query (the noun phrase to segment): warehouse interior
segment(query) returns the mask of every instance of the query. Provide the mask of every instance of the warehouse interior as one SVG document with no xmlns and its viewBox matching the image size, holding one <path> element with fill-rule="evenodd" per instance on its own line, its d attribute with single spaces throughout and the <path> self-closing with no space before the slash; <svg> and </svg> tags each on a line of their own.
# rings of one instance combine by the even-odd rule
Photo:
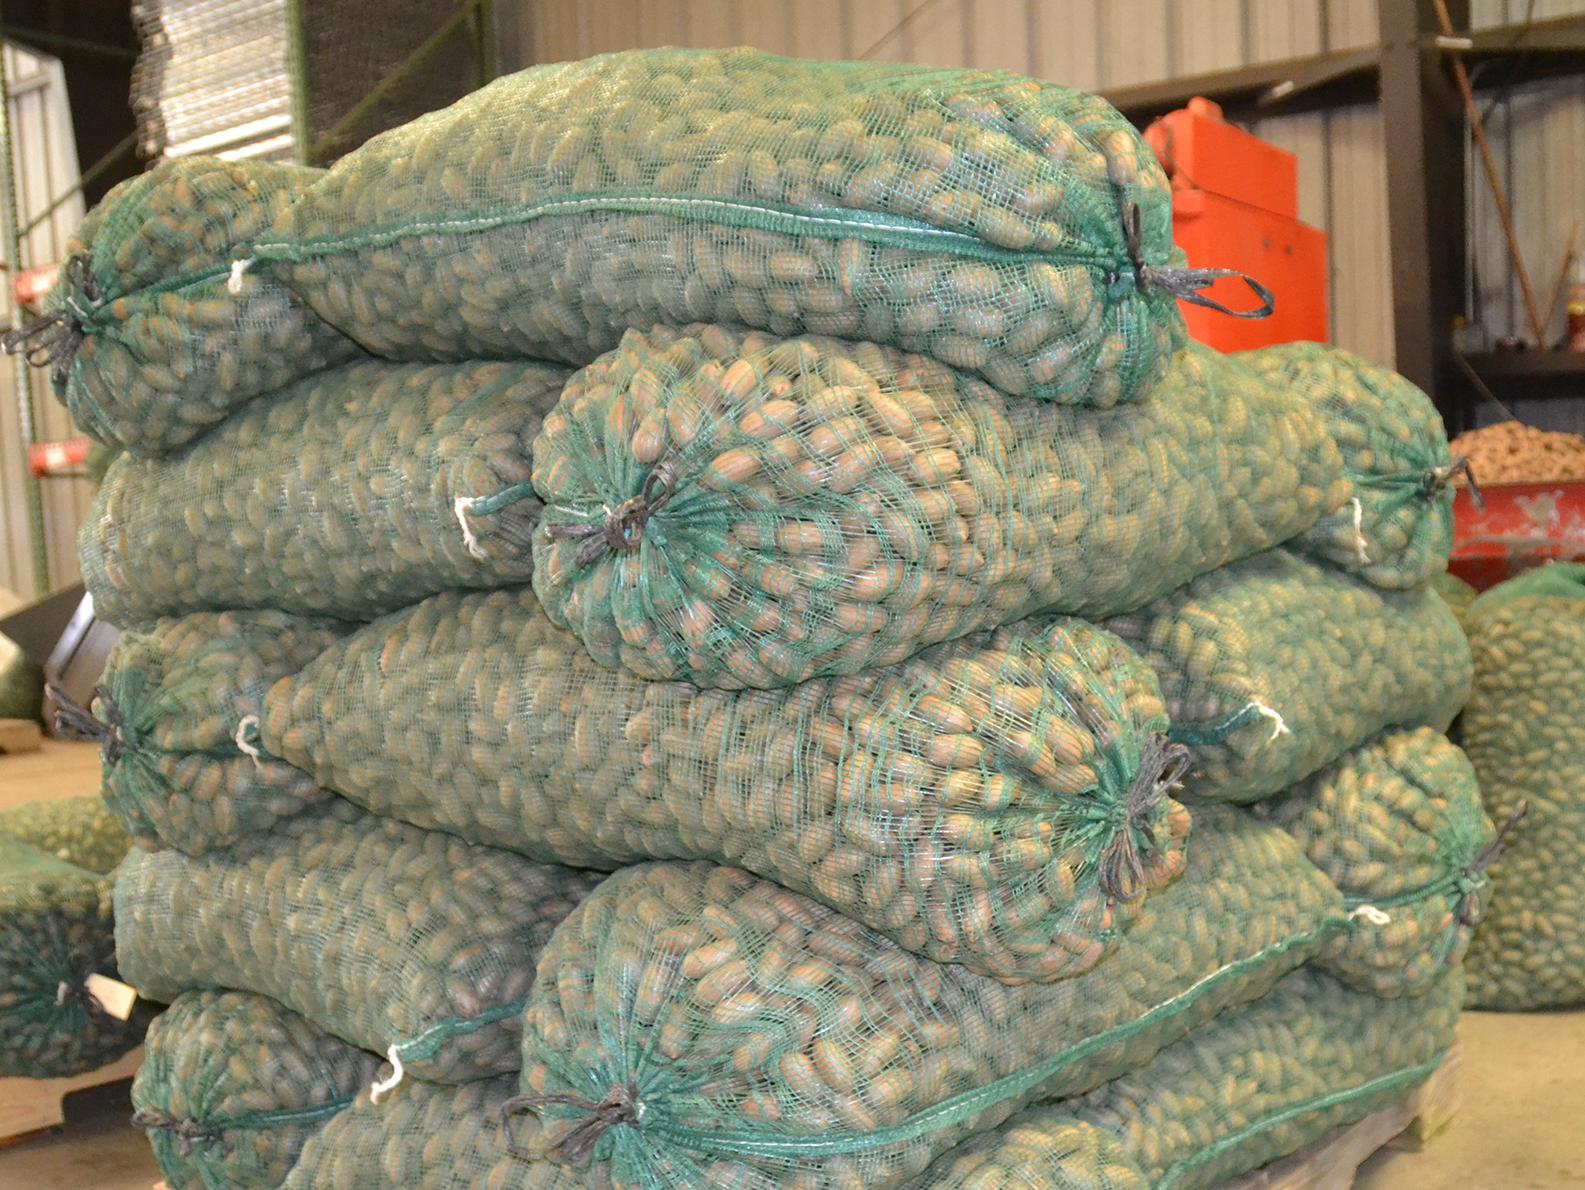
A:
<svg viewBox="0 0 1585 1190">
<path fill-rule="evenodd" d="M 1078 1190 L 1585 1188 L 1585 4 L 1585 0 L 76 0 L 0 2 L 0 872 L 0 1189 L 745 1187 Z"/>
</svg>

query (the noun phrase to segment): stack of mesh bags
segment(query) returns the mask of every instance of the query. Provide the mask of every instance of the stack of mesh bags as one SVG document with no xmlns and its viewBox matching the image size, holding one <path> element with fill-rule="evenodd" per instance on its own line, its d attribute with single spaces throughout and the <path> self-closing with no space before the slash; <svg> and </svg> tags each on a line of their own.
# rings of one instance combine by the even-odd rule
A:
<svg viewBox="0 0 1585 1190">
<path fill-rule="evenodd" d="M 625 53 L 527 71 L 369 143 L 321 174 L 189 161 L 155 170 L 91 215 L 47 325 L 29 339 L 90 432 L 124 447 L 82 532 L 83 570 L 101 613 L 127 629 L 83 727 L 105 750 L 105 797 L 139 845 L 116 881 L 118 955 L 128 980 L 171 1007 L 152 1036 L 135 1103 L 172 1186 L 1007 1185 L 1019 1160 L 1059 1162 L 1030 1185 L 1211 1179 L 1257 1166 L 1406 1091 L 1446 1049 L 1488 830 L 1462 757 L 1438 736 L 1463 700 L 1469 657 L 1450 611 L 1425 585 L 1446 560 L 1453 461 L 1424 394 L 1358 359 L 1311 345 L 1230 358 L 1186 343 L 1176 305 L 1213 281 L 1171 248 L 1169 186 L 1135 131 L 1095 97 L 1002 73 L 802 62 L 739 51 Z M 1205 1071 L 1230 1049 L 1269 1062 L 1203 1111 Z M 1342 1039 L 1335 1001 L 1369 1024 Z M 1293 1048 L 1336 1051 L 1301 1068 Z"/>
</svg>

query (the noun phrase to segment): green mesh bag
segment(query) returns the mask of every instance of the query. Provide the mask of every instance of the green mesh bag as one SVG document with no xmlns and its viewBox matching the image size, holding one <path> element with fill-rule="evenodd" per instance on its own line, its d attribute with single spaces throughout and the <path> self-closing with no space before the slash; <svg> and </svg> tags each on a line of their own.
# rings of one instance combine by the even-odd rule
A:
<svg viewBox="0 0 1585 1190">
<path fill-rule="evenodd" d="M 897 667 L 775 691 L 704 691 L 679 683 L 653 683 L 596 666 L 573 637 L 550 624 L 526 588 L 482 594 L 444 594 L 358 631 L 269 692 L 258 744 L 374 812 L 553 862 L 608 869 L 646 859 L 701 858 L 737 864 L 815 898 L 883 933 L 903 948 L 1013 982 L 1059 978 L 1087 970 L 1109 951 L 1149 890 L 1180 873 L 1189 815 L 1165 794 L 1181 772 L 1181 750 L 1165 746 L 1167 722 L 1153 675 L 1116 639 L 1077 620 L 1034 621 L 940 645 Z"/>
<path fill-rule="evenodd" d="M 1181 796 L 1192 804 L 1207 801 L 1252 802 L 1279 792 L 1387 727 L 1432 726 L 1444 731 L 1463 704 L 1469 688 L 1469 649 L 1448 606 L 1429 590 L 1391 591 L 1381 589 L 1282 548 L 1208 574 L 1141 610 L 1103 623 L 1137 651 L 1159 676 L 1172 722 L 1171 738 L 1189 746 L 1194 760 Z"/>
<path fill-rule="evenodd" d="M 1463 627 L 1467 611 L 1479 594 L 1473 586 L 1451 573 L 1444 572 L 1433 577 L 1430 583 L 1431 588 L 1446 601 Z"/>
<path fill-rule="evenodd" d="M 994 1133 L 942 1157 L 915 1185 L 920 1190 L 990 1190 L 994 1186 L 1029 1186 L 1049 1190 L 1091 1190 L 1120 1184 L 1164 1190 L 1206 1190 L 1322 1140 L 1335 1130 L 1400 1101 L 1433 1073 L 1451 1047 L 1463 991 L 1462 972 L 1450 971 L 1423 997 L 1389 1002 L 1345 987 L 1307 966 L 1285 977 L 1268 995 L 1233 1011 L 1163 1050 L 1148 1064 L 1083 1097 L 1029 1109 Z M 975 1175 L 985 1165 L 1008 1167 L 1014 1177 L 991 1183 Z M 1139 1181 L 1114 1181 L 1119 1163 L 1126 1172 L 1139 1171 Z"/>
<path fill-rule="evenodd" d="M 808 332 L 896 345 L 978 374 L 1006 393 L 1103 406 L 1144 396 L 1185 337 L 1176 296 L 1197 300 L 1219 271 L 1184 269 L 1171 241 L 1171 190 L 1149 147 L 1116 111 L 1095 96 L 1003 72 L 787 59 L 748 50 L 654 50 L 610 54 L 511 74 L 447 108 L 374 138 L 336 163 L 238 264 L 284 281 L 328 320 L 375 354 L 395 358 L 534 357 L 586 363 L 632 327 L 710 321 L 793 335 Z"/>
<path fill-rule="evenodd" d="M 127 1022 L 112 1017 L 86 987 L 89 975 L 118 979 L 114 929 L 106 879 L 21 842 L 0 839 L 0 1077 L 63 1078 L 97 1069 L 138 1047 L 151 1013 L 137 1004 Z"/>
<path fill-rule="evenodd" d="M 324 371 L 245 409 L 180 454 L 165 460 L 122 459 L 113 466 L 79 535 L 82 570 L 98 616 L 122 625 L 141 624 L 160 616 L 210 609 L 271 607 L 287 612 L 366 620 L 444 589 L 526 582 L 531 572 L 530 533 L 541 508 L 529 484 L 532 444 L 544 414 L 556 401 L 566 370 L 532 363 L 479 363 L 422 366 L 366 361 Z"/>
<path fill-rule="evenodd" d="M 273 1190 L 284 1182 L 308 1140 L 378 1074 L 380 1058 L 323 1033 L 304 1018 L 264 996 L 225 990 L 183 993 L 151 1026 L 145 1041 L 145 1058 L 132 1086 L 133 1124 L 145 1130 L 169 1190 Z"/>
<path fill-rule="evenodd" d="M 1391 732 L 1348 754 L 1277 797 L 1255 805 L 1255 812 L 1292 834 L 1309 857 L 1344 894 L 1346 905 L 1361 918 L 1358 928 L 1334 945 L 1323 965 L 1348 982 L 1381 997 L 1418 994 L 1461 961 L 1491 890 L 1485 869 L 1496 856 L 1495 832 L 1483 809 L 1473 769 L 1463 753 L 1435 730 L 1421 729 Z"/>
<path fill-rule="evenodd" d="M 1585 564 L 1551 564 L 1490 589 L 1471 605 L 1466 618 L 1474 660 L 1474 682 L 1462 720 L 1464 745 L 1477 774 L 1488 813 L 1498 820 L 1509 819 L 1527 804 L 1529 814 L 1513 835 L 1507 851 L 1492 867 L 1493 896 L 1467 958 L 1472 1005 L 1483 1009 L 1528 1010 L 1585 1004 L 1585 734 Z"/>
<path fill-rule="evenodd" d="M 96 874 L 107 874 L 124 859 L 132 844 L 127 833 L 99 796 L 90 795 L 29 802 L 0 810 L 0 839 L 27 844 L 66 863 Z"/>
<path fill-rule="evenodd" d="M 15 643 L 0 634 L 0 719 L 20 719 L 36 721 L 41 717 L 44 676 L 42 668 L 27 657 Z"/>
<path fill-rule="evenodd" d="M 1207 571 L 1290 539 L 1342 504 L 1350 490 L 1319 416 L 1206 347 L 1185 349 L 1147 401 L 1114 410 L 1075 409 L 1004 397 L 987 385 L 923 358 L 884 348 L 812 337 L 789 340 L 713 327 L 628 333 L 618 348 L 574 376 L 536 444 L 535 487 L 548 507 L 535 537 L 535 586 L 551 618 L 580 636 L 597 660 L 651 678 L 679 678 L 707 687 L 770 687 L 897 662 L 929 644 L 1047 610 L 1097 617 L 1135 608 Z"/>
<path fill-rule="evenodd" d="M 146 173 L 118 185 L 94 208 L 68 242 L 66 259 L 42 319 L 4 339 L 7 351 L 27 351 L 32 362 L 50 365 L 52 383 L 80 429 L 101 442 L 149 458 L 172 452 L 225 418 L 231 410 L 300 376 L 357 353 L 354 344 L 322 322 L 287 289 L 268 277 L 232 275 L 232 263 L 321 173 L 294 166 L 193 157 L 159 162 Z"/>
<path fill-rule="evenodd" d="M 1318 411 L 1326 419 L 1354 486 L 1353 500 L 1340 511 L 1324 518 L 1294 543 L 1316 557 L 1357 574 L 1373 584 L 1388 589 L 1412 589 L 1445 570 L 1453 539 L 1453 478 L 1467 468 L 1451 454 L 1442 418 L 1429 396 L 1399 374 L 1334 347 L 1298 341 L 1242 353 L 1233 358 Z"/>
<path fill-rule="evenodd" d="M 946 1149 L 1040 1099 L 1080 1094 L 1145 1062 L 1228 1006 L 1258 997 L 1347 924 L 1339 896 L 1284 833 L 1232 808 L 1211 806 L 1198 818 L 1185 875 L 1146 902 L 1121 948 L 1100 967 L 1075 979 L 1016 987 L 908 954 L 879 935 L 797 894 L 732 868 L 677 863 L 634 866 L 614 875 L 559 927 L 547 946 L 524 1019 L 521 1109 L 538 1112 L 556 1157 L 575 1166 L 611 1162 L 611 1179 L 622 1186 L 881 1187 L 900 1186 Z"/>
<path fill-rule="evenodd" d="M 386 1102 L 372 1103 L 367 1092 L 316 1132 L 284 1185 L 286 1190 L 612 1190 L 604 1170 L 568 1167 L 543 1157 L 515 1155 L 504 1145 L 500 1113 L 517 1088 L 515 1078 L 501 1077 L 450 1087 L 412 1081 Z M 535 1118 L 524 1114 L 513 1125 L 519 1151 L 527 1155 L 542 1147 Z"/>
<path fill-rule="evenodd" d="M 146 996 L 167 1002 L 186 990 L 229 987 L 270 996 L 346 1042 L 387 1055 L 395 1069 L 380 1087 L 394 1087 L 407 1071 L 432 1081 L 457 1082 L 517 1069 L 518 1016 L 542 946 L 554 925 L 603 877 L 540 864 L 444 835 L 365 815 L 346 803 L 332 802 L 243 841 L 230 850 L 192 859 L 175 851 L 133 852 L 115 880 L 116 950 L 126 978 Z"/>
<path fill-rule="evenodd" d="M 260 831 L 326 796 L 304 772 L 236 741 L 239 721 L 258 714 L 271 683 L 301 668 L 331 645 L 345 626 L 332 621 L 301 619 L 270 610 L 198 614 L 161 621 L 148 630 L 121 634 L 113 648 L 90 713 L 56 694 L 61 710 L 59 725 L 66 733 L 99 742 L 102 756 L 101 794 L 128 834 L 146 851 L 172 847 L 196 855 Z"/>
</svg>

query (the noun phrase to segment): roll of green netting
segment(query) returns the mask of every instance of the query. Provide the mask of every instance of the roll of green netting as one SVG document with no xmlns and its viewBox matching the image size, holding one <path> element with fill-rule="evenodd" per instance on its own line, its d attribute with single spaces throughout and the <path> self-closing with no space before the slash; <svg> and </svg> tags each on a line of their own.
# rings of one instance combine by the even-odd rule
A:
<svg viewBox="0 0 1585 1190">
<path fill-rule="evenodd" d="M 285 1190 L 612 1190 L 604 1169 L 574 1168 L 534 1154 L 542 1145 L 534 1117 L 524 1116 L 512 1125 L 519 1155 L 509 1151 L 501 1130 L 501 1111 L 516 1090 L 516 1079 L 506 1076 L 450 1087 L 413 1081 L 387 1102 L 371 1104 L 368 1092 L 314 1133 L 284 1185 Z"/>
<path fill-rule="evenodd" d="M 87 985 L 90 975 L 119 978 L 107 878 L 65 862 L 24 843 L 0 839 L 0 1077 L 45 1078 L 67 1077 L 95 1070 L 138 1046 L 151 1014 L 145 1005 L 136 1005 L 126 1022 L 109 1014 Z"/>
<path fill-rule="evenodd" d="M 1482 806 L 1474 772 L 1463 752 L 1430 728 L 1386 733 L 1275 797 L 1254 806 L 1256 813 L 1292 834 L 1309 857 L 1344 894 L 1346 905 L 1360 916 L 1359 925 L 1318 961 L 1345 981 L 1381 997 L 1420 994 L 1461 961 L 1491 890 L 1486 868 L 1495 856 L 1495 831 Z"/>
<path fill-rule="evenodd" d="M 1432 578 L 1430 585 L 1448 604 L 1463 627 L 1467 612 L 1479 593 L 1473 586 L 1453 574 L 1445 572 Z"/>
<path fill-rule="evenodd" d="M 1210 573 L 1137 612 L 1107 619 L 1102 625 L 1132 646 L 1159 676 L 1172 722 L 1171 738 L 1189 746 L 1194 761 L 1181 797 L 1193 806 L 1205 801 L 1253 802 L 1275 794 L 1387 728 L 1425 726 L 1446 730 L 1469 691 L 1469 649 L 1449 607 L 1429 590 L 1385 591 L 1295 552 L 1280 548 Z"/>
<path fill-rule="evenodd" d="M 1451 454 L 1442 418 L 1428 395 L 1399 374 L 1334 347 L 1298 341 L 1241 353 L 1233 358 L 1314 408 L 1325 418 L 1355 489 L 1350 503 L 1300 536 L 1294 546 L 1386 589 L 1413 589 L 1445 569 L 1453 538 L 1453 478 L 1464 470 Z"/>
<path fill-rule="evenodd" d="M 1526 804 L 1529 814 L 1511 833 L 1509 849 L 1492 867 L 1493 897 L 1467 958 L 1472 1005 L 1483 1009 L 1527 1010 L 1585 1004 L 1585 738 L 1585 565 L 1555 563 L 1491 588 L 1469 607 L 1466 622 L 1474 655 L 1475 680 L 1463 717 L 1463 742 L 1476 771 L 1488 813 L 1505 821 Z"/>
<path fill-rule="evenodd" d="M 237 743 L 238 723 L 260 712 L 265 693 L 274 681 L 301 668 L 331 645 L 347 627 L 335 621 L 302 619 L 271 611 L 202 613 L 159 622 L 149 630 L 121 634 L 113 648 L 91 714 L 67 705 L 61 725 L 74 734 L 99 741 L 102 757 L 101 791 L 104 801 L 128 833 L 145 851 L 171 847 L 197 855 L 259 832 L 327 796 L 303 771 Z"/>
<path fill-rule="evenodd" d="M 1162 1051 L 1148 1064 L 1081 1098 L 1031 1108 L 994 1133 L 943 1156 L 913 1185 L 919 1190 L 960 1190 L 1025 1185 L 1050 1190 L 1084 1190 L 1115 1185 L 1117 1165 L 1142 1171 L 1134 1185 L 1166 1190 L 1194 1190 L 1216 1186 L 1291 1153 L 1404 1098 L 1433 1073 L 1451 1047 L 1463 992 L 1462 971 L 1446 971 L 1422 998 L 1388 1001 L 1346 987 L 1307 966 L 1288 975 L 1259 1001 L 1228 1013 Z M 975 1170 L 984 1166 L 1009 1169 L 1007 1182 L 976 1181 Z"/>
<path fill-rule="evenodd" d="M 148 996 L 167 1002 L 186 990 L 230 988 L 268 995 L 350 1044 L 386 1054 L 395 1069 L 380 1087 L 394 1086 L 407 1072 L 432 1081 L 459 1082 L 517 1069 L 518 1015 L 549 932 L 603 876 L 535 863 L 442 834 L 372 817 L 343 802 L 334 801 L 244 840 L 228 851 L 191 859 L 175 851 L 133 852 L 115 879 L 116 951 L 127 980 Z"/>
<path fill-rule="evenodd" d="M 524 362 L 419 365 L 364 361 L 321 372 L 241 411 L 180 454 L 164 460 L 120 459 L 112 468 L 80 533 L 81 564 L 98 616 L 123 626 L 146 623 L 156 617 L 209 609 L 254 608 L 364 620 L 451 588 L 488 587 L 527 581 L 532 567 L 530 535 L 541 508 L 529 483 L 533 441 L 567 374 L 566 369 Z"/>
<path fill-rule="evenodd" d="M 29 802 L 0 810 L 0 839 L 27 844 L 55 858 L 95 874 L 107 874 L 124 859 L 131 846 L 128 834 L 100 797 L 91 795 Z"/>
<path fill-rule="evenodd" d="M 535 536 L 535 587 L 552 619 L 577 634 L 598 661 L 654 679 L 680 678 L 706 687 L 775 687 L 897 662 L 929 644 L 1045 610 L 1100 617 L 1137 607 L 1204 572 L 1279 544 L 1343 505 L 1350 489 L 1320 416 L 1241 366 L 1203 347 L 1181 351 L 1148 401 L 1110 411 L 1065 408 L 1003 396 L 987 385 L 922 357 L 868 344 L 698 327 L 629 333 L 616 349 L 574 376 L 535 445 L 534 484 L 548 507 Z"/>
<path fill-rule="evenodd" d="M 304 374 L 357 354 L 356 345 L 323 322 L 288 289 L 269 277 L 233 275 L 232 264 L 322 172 L 288 165 L 189 157 L 164 161 L 114 188 L 90 213 L 67 243 L 67 255 L 44 318 L 6 339 L 6 347 L 50 366 L 52 382 L 79 427 L 98 441 L 148 458 L 168 454 L 204 432 L 239 406 Z"/>
<path fill-rule="evenodd" d="M 1181 872 L 1189 817 L 1166 793 L 1181 771 L 1181 751 L 1165 747 L 1166 719 L 1153 675 L 1113 637 L 1075 619 L 1039 619 L 939 645 L 898 666 L 778 691 L 706 691 L 602 669 L 520 589 L 482 594 L 445 594 L 360 630 L 270 690 L 258 744 L 372 811 L 554 862 L 605 868 L 656 858 L 709 859 L 741 865 L 862 921 L 906 949 L 1013 982 L 1061 978 L 1087 970 L 1109 952 L 1145 897 Z"/>
<path fill-rule="evenodd" d="M 649 863 L 617 872 L 560 926 L 548 944 L 523 1020 L 523 1098 L 513 1106 L 539 1114 L 557 1158 L 626 1186 L 887 1187 L 902 1185 L 944 1150 L 1040 1099 L 1080 1094 L 1143 1063 L 1229 1006 L 1258 997 L 1347 925 L 1340 896 L 1283 832 L 1230 807 L 1205 809 L 1183 877 L 1146 902 L 1122 947 L 1098 969 L 1072 980 L 1015 987 L 903 952 L 886 939 L 817 903 L 738 869 L 683 863 Z"/>
<path fill-rule="evenodd" d="M 340 159 L 238 264 L 282 281 L 376 355 L 410 359 L 537 357 L 586 363 L 634 327 L 702 321 L 742 325 L 786 336 L 810 332 L 896 345 L 978 374 L 1007 393 L 1102 407 L 1143 397 L 1185 337 L 1175 298 L 1210 283 L 1208 271 L 1184 269 L 1171 240 L 1171 190 L 1151 151 L 1131 125 L 1098 97 L 1004 72 L 788 59 L 748 50 L 649 49 L 541 66 L 499 80 L 448 108 L 376 137 Z"/>
<path fill-rule="evenodd" d="M 351 1101 L 376 1076 L 382 1059 L 324 1033 L 301 1016 L 266 997 L 235 991 L 184 992 L 148 1029 L 144 1061 L 132 1085 L 133 1125 L 145 1130 L 169 1190 L 273 1190 L 285 1181 L 308 1140 Z"/>
</svg>

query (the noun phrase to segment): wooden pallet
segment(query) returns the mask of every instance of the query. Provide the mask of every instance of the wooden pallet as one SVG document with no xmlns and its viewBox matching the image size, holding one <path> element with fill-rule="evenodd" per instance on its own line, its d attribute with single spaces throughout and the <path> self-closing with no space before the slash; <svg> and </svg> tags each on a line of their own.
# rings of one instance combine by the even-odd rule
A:
<svg viewBox="0 0 1585 1190">
<path fill-rule="evenodd" d="M 141 1064 L 144 1052 L 140 1047 L 116 1061 L 93 1071 L 72 1077 L 46 1079 L 0 1078 L 0 1146 L 25 1135 L 64 1123 L 63 1098 L 70 1093 L 133 1077 Z"/>
<path fill-rule="evenodd" d="M 1227 1184 L 1224 1190 L 1350 1190 L 1360 1166 L 1382 1147 L 1419 1150 L 1448 1124 L 1458 1107 L 1461 1048 L 1457 1043 L 1429 1079 L 1397 1105 L 1379 1111 L 1290 1156 Z"/>
</svg>

